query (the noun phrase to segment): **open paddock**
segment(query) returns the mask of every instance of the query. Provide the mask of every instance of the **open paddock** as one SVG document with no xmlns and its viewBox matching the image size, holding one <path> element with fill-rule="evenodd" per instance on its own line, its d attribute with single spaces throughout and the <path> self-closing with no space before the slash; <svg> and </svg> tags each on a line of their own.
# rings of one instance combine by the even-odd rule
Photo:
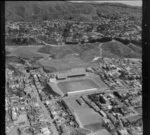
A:
<svg viewBox="0 0 150 135">
<path fill-rule="evenodd" d="M 50 59 L 52 60 L 47 59 L 43 59 L 39 60 L 39 64 L 47 68 L 52 68 L 52 67 L 56 69 L 58 71 L 62 71 L 72 69 L 72 68 L 85 67 L 91 66 L 91 64 L 84 61 L 79 58 L 75 57 L 69 57 L 71 58 L 56 59 Z"/>
<path fill-rule="evenodd" d="M 47 57 L 50 55 L 42 53 L 38 52 L 38 51 L 40 47 L 41 46 L 37 47 L 39 46 L 17 46 L 19 47 L 15 46 L 6 46 L 6 51 L 10 53 L 7 55 L 13 56 L 17 56 L 18 57 L 30 59 L 31 58 L 36 58 L 40 59 L 41 58 Z"/>
</svg>

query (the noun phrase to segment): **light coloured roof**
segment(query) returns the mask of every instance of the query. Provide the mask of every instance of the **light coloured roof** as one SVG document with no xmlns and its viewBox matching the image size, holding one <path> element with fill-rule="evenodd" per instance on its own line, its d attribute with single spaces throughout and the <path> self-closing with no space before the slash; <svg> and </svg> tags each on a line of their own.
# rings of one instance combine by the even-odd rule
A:
<svg viewBox="0 0 150 135">
<path fill-rule="evenodd" d="M 97 113 L 93 110 L 90 108 L 80 108 L 82 109 L 75 110 L 75 115 L 79 123 L 79 126 L 80 124 L 82 128 L 83 127 L 87 125 L 90 125 L 98 123 L 103 123 L 103 121 L 101 117 L 100 117 L 98 113 Z"/>
<path fill-rule="evenodd" d="M 86 125 L 91 125 L 99 123 L 102 123 L 103 121 L 100 115 L 93 110 L 94 109 L 88 108 L 90 107 L 86 104 L 85 104 L 81 106 L 78 104 L 75 98 L 70 98 L 72 99 L 66 99 L 64 100 L 70 109 L 73 111 L 76 118 L 76 119 L 81 127 L 88 126 Z"/>
</svg>

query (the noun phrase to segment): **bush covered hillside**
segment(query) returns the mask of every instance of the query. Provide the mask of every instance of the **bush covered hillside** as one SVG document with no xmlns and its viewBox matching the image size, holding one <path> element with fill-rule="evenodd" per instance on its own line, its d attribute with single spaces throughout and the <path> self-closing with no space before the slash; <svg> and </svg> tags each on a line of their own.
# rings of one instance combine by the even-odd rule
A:
<svg viewBox="0 0 150 135">
<path fill-rule="evenodd" d="M 43 2 L 38 1 L 23 1 L 19 2 L 9 1 L 10 2 L 6 2 L 5 11 L 6 9 L 6 20 L 20 21 L 25 20 L 23 21 L 40 20 L 57 19 L 61 19 L 61 18 L 69 20 L 76 20 L 95 21 L 95 19 L 99 19 L 99 16 L 112 17 L 127 16 L 133 19 L 133 18 L 137 20 L 141 19 L 141 8 L 139 7 L 133 7 L 121 4 L 98 4 L 78 3 L 65 2 L 57 1 L 50 1 L 52 2 L 47 1 Z M 137 23 L 139 22 L 137 21 L 136 21 Z"/>
</svg>

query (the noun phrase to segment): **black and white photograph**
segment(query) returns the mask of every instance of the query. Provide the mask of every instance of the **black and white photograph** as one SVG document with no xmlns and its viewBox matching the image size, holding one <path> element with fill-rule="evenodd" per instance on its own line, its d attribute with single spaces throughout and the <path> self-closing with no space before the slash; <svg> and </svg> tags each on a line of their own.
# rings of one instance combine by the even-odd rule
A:
<svg viewBox="0 0 150 135">
<path fill-rule="evenodd" d="M 142 84 L 142 0 L 87 0 L 81 1 L 77 0 L 71 1 L 5 1 L 5 36 L 4 40 L 5 44 L 5 135 L 150 135 L 148 134 L 143 134 Z"/>
</svg>

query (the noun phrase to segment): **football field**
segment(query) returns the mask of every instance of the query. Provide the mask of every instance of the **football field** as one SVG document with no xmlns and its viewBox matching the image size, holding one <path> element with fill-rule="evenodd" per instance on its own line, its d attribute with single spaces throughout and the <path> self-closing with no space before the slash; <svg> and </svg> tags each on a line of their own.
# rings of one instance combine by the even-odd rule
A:
<svg viewBox="0 0 150 135">
<path fill-rule="evenodd" d="M 90 90 L 88 91 L 97 90 L 99 87 L 93 80 L 89 79 L 85 78 L 87 79 L 76 80 L 70 81 L 60 82 L 59 81 L 58 86 L 63 92 L 64 93 L 73 92 L 71 93 L 76 92 L 81 92 L 86 91 Z"/>
</svg>

